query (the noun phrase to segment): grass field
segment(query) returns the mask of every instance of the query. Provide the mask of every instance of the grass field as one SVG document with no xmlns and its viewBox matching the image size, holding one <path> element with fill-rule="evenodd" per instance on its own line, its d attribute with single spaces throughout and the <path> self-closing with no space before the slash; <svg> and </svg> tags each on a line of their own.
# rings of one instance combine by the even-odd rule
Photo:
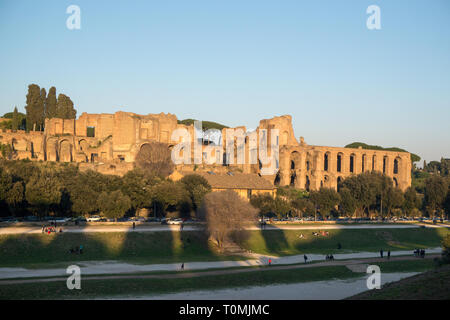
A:
<svg viewBox="0 0 450 320">
<path fill-rule="evenodd" d="M 450 266 L 446 266 L 423 273 L 418 275 L 385 285 L 379 290 L 373 290 L 367 291 L 349 298 L 350 299 L 363 300 L 446 300 L 450 300 Z"/>
<path fill-rule="evenodd" d="M 361 277 L 362 273 L 355 273 L 343 266 L 319 266 L 305 269 L 275 270 L 266 270 L 271 267 L 250 267 L 241 269 L 255 269 L 254 272 L 238 274 L 210 275 L 192 278 L 162 279 L 140 279 L 139 276 L 150 274 L 155 275 L 182 273 L 188 276 L 189 272 L 155 272 L 134 274 L 137 279 L 110 279 L 88 280 L 90 276 L 82 277 L 82 290 L 68 290 L 64 281 L 8 285 L 0 285 L 0 300 L 5 299 L 86 299 L 98 297 L 131 296 L 148 295 L 181 292 L 196 290 L 211 290 L 229 288 L 242 288 L 252 286 L 261 286 L 275 284 L 290 284 L 295 283 Z M 411 261 L 393 261 L 379 263 L 382 272 L 422 272 L 434 268 L 433 260 L 428 259 L 419 259 Z M 266 271 L 257 271 L 262 268 Z"/>
<path fill-rule="evenodd" d="M 127 279 L 82 281 L 82 290 L 68 290 L 65 281 L 60 282 L 37 283 L 14 285 L 0 285 L 0 300 L 7 299 L 86 299 L 96 297 L 111 297 L 115 296 L 160 294 L 196 290 L 213 290 L 225 288 L 238 288 L 271 284 L 294 283 L 321 280 L 344 279 L 361 276 L 342 266 L 332 266 L 303 269 L 264 271 L 256 271 L 251 273 L 209 276 L 198 278 L 164 279 Z"/>
<path fill-rule="evenodd" d="M 0 266 L 14 266 L 39 267 L 43 264 L 52 264 L 56 265 L 61 262 L 107 260 L 118 260 L 139 263 L 168 263 L 184 261 L 198 261 L 235 260 L 241 258 L 234 256 L 225 256 L 218 253 L 203 233 L 186 231 L 182 233 L 176 232 L 138 233 L 131 232 L 127 233 L 122 232 L 100 233 L 59 233 L 50 235 L 42 234 L 18 235 L 0 235 Z M 83 254 L 70 254 L 69 249 L 83 244 Z"/>
<path fill-rule="evenodd" d="M 201 231 L 184 231 L 182 232 L 140 232 L 82 233 L 30 234 L 0 235 L 0 267 L 13 266 L 33 268 L 39 268 L 48 265 L 56 266 L 60 263 L 65 262 L 115 260 L 146 264 L 197 261 L 235 260 L 244 258 L 237 256 L 228 256 L 218 253 L 214 246 Z M 311 230 L 280 230 L 250 231 L 247 239 L 239 242 L 242 247 L 256 253 L 275 255 L 289 255 L 307 253 L 341 253 L 361 251 L 396 250 L 406 250 L 440 246 L 441 239 L 449 233 L 448 228 L 418 229 L 360 229 L 328 230 L 329 236 L 314 237 Z M 69 254 L 69 249 L 80 245 L 84 247 L 83 254 Z M 336 249 L 339 242 L 343 246 L 341 250 Z M 301 233 L 306 236 L 302 239 L 298 238 Z"/>
<path fill-rule="evenodd" d="M 362 251 L 377 252 L 382 248 L 384 250 L 409 250 L 417 248 L 437 247 L 441 245 L 442 238 L 450 232 L 448 228 L 410 228 L 406 229 L 342 229 L 328 230 L 329 236 L 312 236 L 313 230 L 267 230 L 263 232 L 252 232 L 249 238 L 240 242 L 241 247 L 256 253 L 272 255 L 290 255 L 308 253 L 319 253 L 324 254 Z M 342 249 L 337 249 L 340 242 Z M 302 233 L 305 238 L 299 238 Z"/>
</svg>

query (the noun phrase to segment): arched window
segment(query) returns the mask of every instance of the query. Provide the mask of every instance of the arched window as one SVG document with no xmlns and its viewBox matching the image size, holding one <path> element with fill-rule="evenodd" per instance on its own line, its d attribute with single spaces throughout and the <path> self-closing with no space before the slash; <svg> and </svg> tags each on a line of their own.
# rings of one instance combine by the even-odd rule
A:
<svg viewBox="0 0 450 320">
<path fill-rule="evenodd" d="M 399 172 L 398 168 L 399 162 L 397 158 L 394 160 L 394 167 L 393 172 L 394 174 L 398 174 L 398 170 Z"/>
<path fill-rule="evenodd" d="M 375 171 L 376 165 L 376 155 L 373 155 L 372 160 L 372 171 Z"/>
<path fill-rule="evenodd" d="M 329 160 L 329 156 L 328 153 L 325 153 L 324 156 L 324 171 L 328 171 L 328 167 L 329 163 L 328 164 Z"/>
<path fill-rule="evenodd" d="M 310 189 L 310 181 L 309 176 L 306 176 L 306 181 L 305 188 L 308 192 Z"/>
<path fill-rule="evenodd" d="M 393 181 L 394 187 L 398 187 L 398 182 L 396 178 L 393 178 Z"/>
<path fill-rule="evenodd" d="M 306 170 L 310 170 L 310 162 L 308 161 L 306 161 Z"/>
<path fill-rule="evenodd" d="M 280 174 L 278 173 L 275 178 L 274 183 L 275 186 L 279 186 L 280 184 Z"/>
<path fill-rule="evenodd" d="M 337 156 L 337 172 L 341 172 L 342 170 L 342 156 L 343 155 L 339 154 Z"/>
<path fill-rule="evenodd" d="M 290 186 L 293 186 L 294 187 L 296 183 L 296 175 L 297 174 L 293 173 L 290 178 Z"/>
<path fill-rule="evenodd" d="M 362 172 L 365 172 L 365 164 L 366 160 L 366 156 L 365 153 L 362 157 L 362 164 L 361 162 L 362 166 L 361 169 L 362 167 Z"/>
<path fill-rule="evenodd" d="M 350 166 L 349 168 L 351 173 L 354 173 L 354 165 L 355 155 L 351 154 L 353 155 L 350 155 Z"/>
<path fill-rule="evenodd" d="M 383 174 L 385 174 L 387 169 L 387 156 L 384 156 L 383 159 Z"/>
<path fill-rule="evenodd" d="M 290 165 L 291 169 L 295 169 L 295 163 L 292 159 L 291 162 L 291 167 Z"/>
</svg>

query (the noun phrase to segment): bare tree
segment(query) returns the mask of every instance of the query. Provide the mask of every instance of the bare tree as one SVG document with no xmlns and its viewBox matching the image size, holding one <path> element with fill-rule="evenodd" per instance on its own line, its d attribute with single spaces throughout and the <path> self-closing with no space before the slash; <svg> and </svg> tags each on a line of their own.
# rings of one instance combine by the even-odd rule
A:
<svg viewBox="0 0 450 320">
<path fill-rule="evenodd" d="M 245 227 L 252 223 L 256 222 L 258 211 L 248 202 L 242 199 L 238 194 L 228 189 L 227 191 L 213 192 L 206 195 L 203 202 L 202 207 L 200 211 L 202 215 L 206 220 L 207 224 L 207 230 L 210 236 L 216 240 L 219 249 L 223 249 L 224 242 L 230 239 L 233 234 L 241 234 L 245 231 Z"/>
<path fill-rule="evenodd" d="M 158 142 L 152 142 L 143 145 L 138 153 L 136 157 L 136 165 L 144 171 L 147 175 L 152 176 L 158 176 L 164 178 L 171 174 L 174 168 L 174 165 L 171 159 L 171 152 L 166 144 Z"/>
</svg>

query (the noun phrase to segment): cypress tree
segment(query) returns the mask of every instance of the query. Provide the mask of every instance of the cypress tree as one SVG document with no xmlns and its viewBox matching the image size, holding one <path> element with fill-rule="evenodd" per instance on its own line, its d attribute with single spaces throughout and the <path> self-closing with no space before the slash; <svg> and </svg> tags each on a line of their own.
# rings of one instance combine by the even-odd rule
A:
<svg viewBox="0 0 450 320">
<path fill-rule="evenodd" d="M 26 127 L 27 131 L 33 130 L 35 124 L 37 128 L 38 114 L 39 105 L 40 97 L 40 88 L 38 85 L 34 84 L 30 84 L 28 87 L 28 92 L 26 98 L 26 107 L 25 105 L 26 113 Z"/>
<path fill-rule="evenodd" d="M 76 111 L 73 106 L 75 105 L 73 103 L 69 97 L 63 94 L 59 94 L 58 96 L 57 105 L 57 116 L 58 118 L 69 119 L 75 119 L 76 117 Z"/>
<path fill-rule="evenodd" d="M 19 128 L 19 117 L 17 107 L 17 105 L 14 109 L 13 115 L 12 118 L 12 130 L 18 130 Z"/>
<path fill-rule="evenodd" d="M 42 88 L 40 91 L 40 96 L 38 101 L 37 110 L 37 123 L 36 128 L 40 131 L 42 131 L 44 127 L 45 121 L 45 112 L 46 96 L 46 92 L 45 88 Z"/>
<path fill-rule="evenodd" d="M 57 117 L 57 104 L 56 89 L 54 86 L 49 89 L 49 90 L 46 101 L 46 113 L 45 117 L 50 119 L 53 118 Z"/>
</svg>

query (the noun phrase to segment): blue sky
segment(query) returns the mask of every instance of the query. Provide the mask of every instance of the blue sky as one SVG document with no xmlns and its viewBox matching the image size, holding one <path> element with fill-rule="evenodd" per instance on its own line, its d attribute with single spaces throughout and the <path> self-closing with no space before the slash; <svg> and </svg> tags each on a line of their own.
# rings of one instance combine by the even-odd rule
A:
<svg viewBox="0 0 450 320">
<path fill-rule="evenodd" d="M 296 137 L 303 136 L 308 144 L 338 146 L 358 141 L 385 146 L 398 146 L 418 154 L 428 161 L 450 156 L 450 4 L 449 0 L 409 1 L 350 0 L 334 1 L 195 0 L 141 1 L 49 1 L 0 1 L 0 115 L 12 110 L 15 105 L 23 112 L 28 84 L 35 83 L 47 89 L 51 86 L 71 97 L 78 112 L 109 113 L 121 110 L 142 114 L 168 112 L 176 114 L 179 119 L 192 118 L 215 121 L 231 126 L 245 125 L 255 129 L 260 119 L 291 113 Z M 73 3 L 81 8 L 81 30 L 66 29 L 66 8 Z M 374 3 L 381 8 L 381 30 L 368 30 L 366 8 Z"/>
</svg>

